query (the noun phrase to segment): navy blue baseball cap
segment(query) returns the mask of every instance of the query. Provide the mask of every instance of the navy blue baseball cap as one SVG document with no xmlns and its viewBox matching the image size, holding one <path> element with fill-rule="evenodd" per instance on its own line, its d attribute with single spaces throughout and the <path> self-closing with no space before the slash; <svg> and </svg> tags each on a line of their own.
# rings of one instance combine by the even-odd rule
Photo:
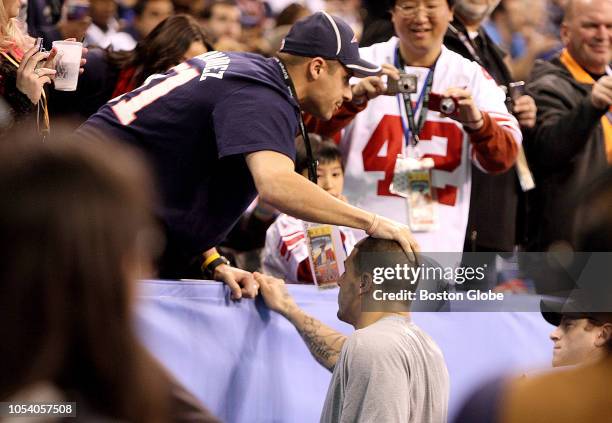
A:
<svg viewBox="0 0 612 423">
<path fill-rule="evenodd" d="M 337 60 L 352 72 L 354 76 L 361 77 L 380 75 L 382 67 L 368 62 L 360 58 L 358 42 L 350 26 L 341 19 L 321 11 L 307 17 L 295 23 L 281 44 L 280 52 L 307 57 L 320 57 L 330 60 Z"/>
</svg>

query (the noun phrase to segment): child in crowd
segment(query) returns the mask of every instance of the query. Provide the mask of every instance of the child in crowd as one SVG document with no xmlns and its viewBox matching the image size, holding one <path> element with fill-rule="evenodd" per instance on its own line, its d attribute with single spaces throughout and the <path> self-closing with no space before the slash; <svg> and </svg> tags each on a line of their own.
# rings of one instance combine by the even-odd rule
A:
<svg viewBox="0 0 612 423">
<path fill-rule="evenodd" d="M 305 222 L 282 213 L 267 231 L 265 247 L 263 252 L 262 265 L 263 273 L 284 279 L 289 283 L 295 283 L 310 284 L 314 283 L 313 276 L 309 261 L 308 237 Z M 318 185 L 332 195 L 344 201 L 348 201 L 342 194 L 344 182 L 344 172 L 339 148 L 332 141 L 324 140 L 314 134 L 309 134 L 311 142 L 314 159 L 318 161 L 317 173 L 318 177 Z M 296 139 L 296 172 L 308 178 L 308 158 L 303 140 L 301 136 Z M 355 243 L 354 235 L 350 228 L 338 227 L 346 257 L 351 253 Z"/>
</svg>

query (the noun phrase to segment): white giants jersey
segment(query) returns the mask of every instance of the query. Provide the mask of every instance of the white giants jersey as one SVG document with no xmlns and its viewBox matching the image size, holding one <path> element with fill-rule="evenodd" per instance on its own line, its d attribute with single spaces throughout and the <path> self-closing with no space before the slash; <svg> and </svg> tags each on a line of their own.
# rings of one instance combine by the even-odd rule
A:
<svg viewBox="0 0 612 423">
<path fill-rule="evenodd" d="M 340 144 L 345 160 L 345 179 L 344 192 L 351 204 L 400 222 L 408 224 L 408 205 L 406 199 L 392 194 L 389 190 L 398 153 L 408 155 L 403 127 L 408 127 L 403 97 L 382 95 L 370 101 L 366 109 L 358 114 L 345 131 Z M 459 123 L 449 118 L 441 118 L 439 112 L 429 111 L 423 129 L 419 135 L 418 149 L 423 156 L 433 158 L 435 165 L 432 174 L 432 188 L 437 196 L 438 228 L 427 232 L 413 232 L 423 252 L 458 252 L 463 250 L 469 207 L 471 183 L 471 160 L 480 165 L 473 155 L 467 134 Z M 511 132 L 516 142 L 521 143 L 522 137 L 518 123 L 505 106 L 505 95 L 490 76 L 477 64 L 443 47 L 434 71 L 432 93 L 442 94 L 449 88 L 456 87 L 469 89 L 478 108 L 487 113 L 505 129 Z M 361 58 L 377 64 L 393 63 L 398 42 L 394 36 L 389 41 L 360 49 Z M 425 85 L 429 69 L 406 66 L 404 72 L 418 75 L 418 89 L 411 99 L 414 106 Z M 420 115 L 420 108 L 414 114 L 416 121 Z"/>
<path fill-rule="evenodd" d="M 309 252 L 306 229 L 303 221 L 282 213 L 273 224 L 267 229 L 265 246 L 262 257 L 262 268 L 264 273 L 279 278 L 284 279 L 289 283 L 313 283 L 310 265 L 308 260 Z M 346 227 L 338 226 L 344 249 L 344 253 L 348 258 L 355 244 L 355 240 L 352 230 Z"/>
</svg>

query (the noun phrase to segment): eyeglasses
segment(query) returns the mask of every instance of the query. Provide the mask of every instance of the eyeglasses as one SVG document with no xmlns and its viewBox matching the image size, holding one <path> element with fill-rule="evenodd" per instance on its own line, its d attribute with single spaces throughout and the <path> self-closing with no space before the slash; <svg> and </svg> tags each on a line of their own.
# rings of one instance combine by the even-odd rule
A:
<svg viewBox="0 0 612 423">
<path fill-rule="evenodd" d="M 404 17 L 412 17 L 416 16 L 419 10 L 423 8 L 428 16 L 432 16 L 435 15 L 439 8 L 444 5 L 440 3 L 431 3 L 427 4 L 412 2 L 395 5 L 396 10 Z"/>
</svg>

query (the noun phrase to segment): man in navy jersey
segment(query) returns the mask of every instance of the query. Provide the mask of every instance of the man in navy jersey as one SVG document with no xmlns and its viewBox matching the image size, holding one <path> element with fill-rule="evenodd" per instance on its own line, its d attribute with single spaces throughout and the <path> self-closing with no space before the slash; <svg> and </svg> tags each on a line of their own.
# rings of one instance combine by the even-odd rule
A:
<svg viewBox="0 0 612 423">
<path fill-rule="evenodd" d="M 153 77 L 141 87 L 106 104 L 78 130 L 83 136 L 112 138 L 134 145 L 145 153 L 153 165 L 161 198 L 158 214 L 165 227 L 167 239 L 166 249 L 160 262 L 160 276 L 167 278 L 201 277 L 203 269 L 205 277 L 223 281 L 230 287 L 233 299 L 256 296 L 258 286 L 250 273 L 230 267 L 215 249 L 258 193 L 262 199 L 281 211 L 300 219 L 362 229 L 374 237 L 397 240 L 409 255 L 418 248 L 408 227 L 377 215 L 354 207 L 330 195 L 316 185 L 294 172 L 295 147 L 294 140 L 299 131 L 300 109 L 322 119 L 329 119 L 342 105 L 355 97 L 368 98 L 381 93 L 384 88 L 379 78 L 370 78 L 352 89 L 349 85 L 350 76 L 366 77 L 380 74 L 381 68 L 360 59 L 357 41 L 347 23 L 320 11 L 297 23 L 285 38 L 277 59 L 242 53 L 209 52 L 178 65 L 165 74 Z"/>
</svg>

